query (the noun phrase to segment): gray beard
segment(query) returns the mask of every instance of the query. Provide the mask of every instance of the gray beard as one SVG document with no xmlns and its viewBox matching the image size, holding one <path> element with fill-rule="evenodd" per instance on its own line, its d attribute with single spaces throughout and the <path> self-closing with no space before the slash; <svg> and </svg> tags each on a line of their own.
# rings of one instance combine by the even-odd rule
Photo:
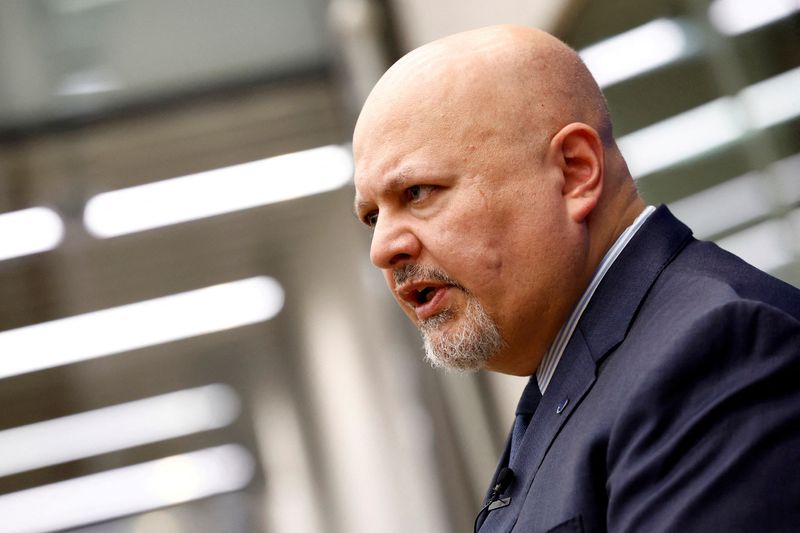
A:
<svg viewBox="0 0 800 533">
<path fill-rule="evenodd" d="M 483 367 L 505 345 L 496 325 L 476 299 L 470 296 L 460 324 L 447 333 L 440 332 L 440 328 L 455 317 L 454 311 L 448 309 L 424 321 L 420 325 L 426 358 L 433 368 L 444 368 L 460 371 L 474 371 Z"/>
</svg>

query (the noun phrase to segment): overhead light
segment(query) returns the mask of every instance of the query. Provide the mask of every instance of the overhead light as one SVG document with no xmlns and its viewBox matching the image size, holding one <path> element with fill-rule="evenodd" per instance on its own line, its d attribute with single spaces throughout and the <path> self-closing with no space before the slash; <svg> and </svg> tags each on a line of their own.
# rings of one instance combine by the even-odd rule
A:
<svg viewBox="0 0 800 533">
<path fill-rule="evenodd" d="M 708 238 L 725 230 L 769 214 L 773 207 L 769 186 L 769 177 L 756 172 L 743 175 L 670 203 L 669 207 L 678 218 L 685 221 L 699 238 Z"/>
<path fill-rule="evenodd" d="M 60 216 L 54 210 L 44 207 L 35 207 L 22 210 L 0 214 L 0 260 L 8 259 L 46 251 L 56 248 L 63 241 L 64 231 L 64 225 Z"/>
<path fill-rule="evenodd" d="M 779 197 L 783 205 L 787 205 L 800 204 L 800 179 L 797 178 L 800 176 L 800 152 L 793 155 L 775 162 L 768 167 L 770 171 L 777 179 L 778 183 Z"/>
<path fill-rule="evenodd" d="M 729 35 L 734 35 L 744 33 L 787 17 L 800 10 L 800 2 L 796 0 L 714 0 L 708 8 L 709 18 L 715 28 L 722 33 Z"/>
<path fill-rule="evenodd" d="M 800 208 L 796 208 L 787 215 L 787 221 L 792 235 L 796 235 L 800 234 Z M 795 263 L 800 267 L 800 242 L 799 244 L 795 238 L 791 241 L 793 245 L 792 247 L 794 254 Z"/>
<path fill-rule="evenodd" d="M 0 496 L 0 513 L 3 533 L 41 533 L 66 529 L 187 502 L 244 488 L 254 476 L 254 461 L 248 451 L 239 445 L 227 444 L 220 446 L 45 485 Z"/>
<path fill-rule="evenodd" d="M 265 276 L 260 276 L 66 318 L 0 332 L 0 378 L 12 376 L 200 335 L 265 321 L 276 315 L 283 306 L 284 293 L 277 281 Z"/>
<path fill-rule="evenodd" d="M 239 411 L 239 400 L 235 391 L 227 385 L 216 384 L 166 394 L 0 431 L 0 477 L 141 445 L 227 426 L 235 419 Z"/>
<path fill-rule="evenodd" d="M 681 25 L 674 20 L 659 18 L 628 31 L 619 34 L 583 49 L 579 53 L 601 88 L 606 87 L 670 63 L 686 55 L 689 50 L 689 42 L 685 31 Z"/>
<path fill-rule="evenodd" d="M 122 2 L 122 0 L 50 0 L 47 5 L 57 12 L 63 15 L 69 15 L 106 7 L 118 3 Z"/>
<path fill-rule="evenodd" d="M 800 66 L 752 85 L 742 90 L 740 95 L 752 126 L 758 128 L 766 128 L 780 123 L 800 115 L 800 73 Z"/>
<path fill-rule="evenodd" d="M 96 67 L 78 71 L 70 73 L 63 78 L 56 89 L 56 93 L 60 96 L 75 96 L 99 94 L 109 92 L 116 91 L 122 88 L 122 83 L 107 69 Z"/>
<path fill-rule="evenodd" d="M 793 259 L 793 250 L 789 245 L 792 241 L 792 230 L 787 221 L 780 218 L 766 221 L 724 238 L 717 241 L 719 246 L 747 261 L 763 271 L 770 272 L 791 263 Z"/>
<path fill-rule="evenodd" d="M 734 98 L 724 97 L 713 101 L 621 137 L 618 142 L 632 175 L 639 177 L 667 167 L 737 139 L 746 131 L 739 116 L 740 111 Z"/>
<path fill-rule="evenodd" d="M 179 223 L 305 196 L 339 188 L 351 180 L 353 169 L 351 153 L 346 147 L 332 145 L 186 176 L 100 194 L 90 199 L 84 211 L 84 223 L 89 233 L 101 239 Z"/>
<path fill-rule="evenodd" d="M 767 128 L 800 115 L 800 100 L 794 96 L 800 92 L 800 67 L 799 67 L 744 88 L 736 97 L 723 97 L 628 134 L 617 140 L 633 176 L 639 178 L 647 174 L 660 170 L 738 139 L 750 130 Z"/>
</svg>

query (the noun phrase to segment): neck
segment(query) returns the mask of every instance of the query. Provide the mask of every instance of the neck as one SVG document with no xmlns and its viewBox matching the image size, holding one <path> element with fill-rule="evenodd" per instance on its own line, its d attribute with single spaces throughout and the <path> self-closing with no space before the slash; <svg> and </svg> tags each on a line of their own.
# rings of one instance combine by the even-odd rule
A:
<svg viewBox="0 0 800 533">
<path fill-rule="evenodd" d="M 605 255 L 621 235 L 645 209 L 646 205 L 643 199 L 639 196 L 631 178 L 625 182 L 630 184 L 629 191 L 619 191 L 612 199 L 599 205 L 591 218 L 587 222 L 590 238 L 589 263 L 590 269 L 586 274 L 588 283 L 591 276 Z"/>
<path fill-rule="evenodd" d="M 484 369 L 519 376 L 531 375 L 535 372 L 558 332 L 571 313 L 576 303 L 589 284 L 595 271 L 605 255 L 624 231 L 647 206 L 631 186 L 632 193 L 624 197 L 621 193 L 613 201 L 607 201 L 597 207 L 586 223 L 586 229 L 588 236 L 588 246 L 581 262 L 585 265 L 585 269 L 559 290 L 559 302 L 552 302 L 547 316 L 537 317 L 538 333 L 534 338 L 526 336 L 523 342 L 515 338 L 508 338 L 509 343 L 498 357 L 491 358 Z"/>
</svg>

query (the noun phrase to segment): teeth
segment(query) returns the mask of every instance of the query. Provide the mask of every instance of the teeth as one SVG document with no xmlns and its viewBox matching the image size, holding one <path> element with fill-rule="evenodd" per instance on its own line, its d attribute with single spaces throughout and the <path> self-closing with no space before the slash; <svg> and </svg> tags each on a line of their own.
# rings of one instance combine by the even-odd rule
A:
<svg viewBox="0 0 800 533">
<path fill-rule="evenodd" d="M 424 298 L 425 302 L 429 302 L 433 298 L 435 291 L 431 288 L 427 289 L 424 294 Z"/>
</svg>

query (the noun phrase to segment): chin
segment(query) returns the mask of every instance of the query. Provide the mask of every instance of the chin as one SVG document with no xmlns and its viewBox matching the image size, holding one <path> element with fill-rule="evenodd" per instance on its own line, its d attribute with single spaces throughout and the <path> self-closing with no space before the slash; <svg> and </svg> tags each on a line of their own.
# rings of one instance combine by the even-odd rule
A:
<svg viewBox="0 0 800 533">
<path fill-rule="evenodd" d="M 490 360 L 494 359 L 505 345 L 494 322 L 486 314 L 478 304 L 473 306 L 468 305 L 463 316 L 456 320 L 451 313 L 442 313 L 423 322 L 420 327 L 422 334 L 426 357 L 432 366 L 459 371 L 475 371 L 486 367 Z"/>
</svg>

